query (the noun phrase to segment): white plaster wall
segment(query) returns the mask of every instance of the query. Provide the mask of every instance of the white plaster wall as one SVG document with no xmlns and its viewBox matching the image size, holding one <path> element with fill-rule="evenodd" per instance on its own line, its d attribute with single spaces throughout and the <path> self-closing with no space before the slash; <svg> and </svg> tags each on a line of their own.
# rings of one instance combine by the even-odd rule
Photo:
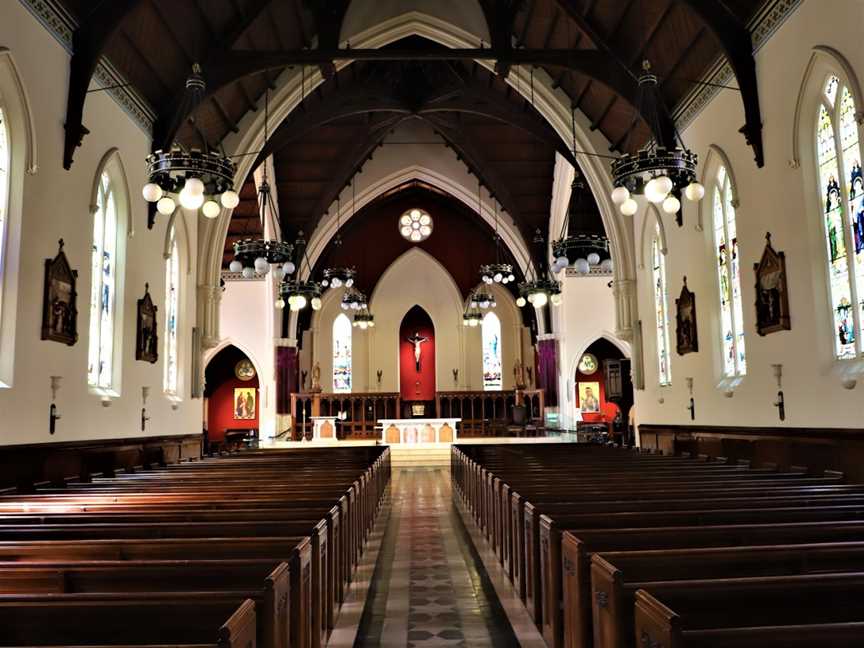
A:
<svg viewBox="0 0 864 648">
<path fill-rule="evenodd" d="M 666 217 L 667 266 L 672 327 L 672 387 L 659 389 L 655 357 L 656 345 L 650 259 L 650 222 L 640 248 L 646 262 L 638 271 L 638 295 L 644 341 L 646 388 L 636 396 L 638 422 L 690 423 L 684 377 L 693 376 L 697 424 L 756 426 L 780 424 L 773 403 L 777 389 L 770 364 L 782 362 L 788 426 L 837 426 L 860 427 L 864 413 L 864 380 L 852 392 L 841 388 L 841 373 L 849 368 L 833 360 L 819 200 L 816 194 L 810 142 L 804 143 L 800 168 L 790 167 L 796 100 L 813 46 L 828 45 L 842 53 L 859 73 L 864 67 L 860 25 L 864 24 L 864 2 L 838 0 L 835 11 L 825 11 L 825 2 L 807 0 L 757 53 L 757 70 L 764 128 L 765 168 L 756 168 L 751 150 L 737 131 L 745 121 L 739 94 L 722 90 L 682 135 L 704 163 L 710 144 L 721 147 L 730 160 L 738 185 L 737 227 L 742 260 L 742 283 L 748 374 L 730 401 L 716 385 L 719 373 L 716 335 L 712 335 L 719 313 L 709 216 L 706 212 L 704 232 L 695 230 L 698 208 L 685 205 L 685 226 L 679 229 L 671 218 Z M 753 264 L 761 257 L 767 230 L 771 232 L 774 248 L 786 254 L 789 283 L 792 330 L 759 337 L 755 331 Z M 700 353 L 680 357 L 674 351 L 674 299 L 679 295 L 684 274 L 697 298 Z M 636 232 L 643 231 L 644 209 L 636 218 Z"/>
<path fill-rule="evenodd" d="M 273 289 L 269 280 L 227 281 L 220 303 L 220 318 L 222 339 L 218 345 L 208 351 L 205 357 L 205 366 L 220 350 L 232 344 L 245 353 L 254 364 L 259 378 L 259 434 L 262 439 L 272 435 L 275 430 L 276 405 L 275 390 L 274 307 Z"/>
<path fill-rule="evenodd" d="M 70 172 L 61 168 L 69 67 L 69 55 L 19 2 L 0 2 L 0 45 L 10 49 L 31 102 L 39 156 L 38 174 L 27 176 L 24 183 L 20 275 L 10 279 L 18 281 L 18 304 L 5 304 L 5 308 L 17 308 L 13 387 L 0 390 L 0 445 L 140 436 L 141 386 L 150 386 L 148 435 L 200 433 L 201 401 L 190 399 L 191 332 L 195 322 L 195 258 L 184 258 L 180 331 L 182 401 L 173 410 L 168 399 L 162 396 L 164 330 L 160 330 L 160 361 L 154 365 L 134 360 L 136 300 L 144 294 L 144 283 L 149 281 L 151 294 L 159 310 L 159 325 L 163 328 L 165 311 L 163 250 L 167 222 L 160 218 L 153 230 L 146 229 L 146 207 L 139 191 L 145 180 L 144 159 L 150 148 L 150 140 L 106 93 L 90 93 L 85 104 L 84 123 L 91 131 L 75 154 L 75 162 Z M 118 147 L 130 190 L 132 235 L 127 242 L 124 303 L 122 351 L 122 394 L 105 408 L 98 397 L 88 393 L 86 374 L 92 220 L 89 208 L 94 174 L 103 155 L 112 147 Z M 73 267 L 78 270 L 78 343 L 72 347 L 40 340 L 44 260 L 56 254 L 58 238 L 65 238 L 65 250 Z M 57 401 L 62 418 L 53 437 L 48 434 L 49 378 L 52 374 L 64 377 Z M 196 227 L 186 227 L 191 237 L 184 249 L 197 250 Z"/>
</svg>

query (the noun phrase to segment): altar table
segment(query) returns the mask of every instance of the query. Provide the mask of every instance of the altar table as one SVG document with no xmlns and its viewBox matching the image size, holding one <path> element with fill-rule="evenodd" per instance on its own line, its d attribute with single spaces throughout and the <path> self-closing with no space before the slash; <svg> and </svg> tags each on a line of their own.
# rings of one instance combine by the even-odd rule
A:
<svg viewBox="0 0 864 648">
<path fill-rule="evenodd" d="M 399 444 L 444 443 L 449 444 L 457 441 L 456 425 L 462 418 L 442 418 L 438 419 L 426 418 L 413 418 L 411 419 L 381 419 L 377 422 L 382 428 L 381 442 L 387 444 Z"/>
<path fill-rule="evenodd" d="M 313 441 L 337 441 L 336 434 L 336 423 L 337 417 L 320 417 L 309 417 L 313 424 Z"/>
</svg>

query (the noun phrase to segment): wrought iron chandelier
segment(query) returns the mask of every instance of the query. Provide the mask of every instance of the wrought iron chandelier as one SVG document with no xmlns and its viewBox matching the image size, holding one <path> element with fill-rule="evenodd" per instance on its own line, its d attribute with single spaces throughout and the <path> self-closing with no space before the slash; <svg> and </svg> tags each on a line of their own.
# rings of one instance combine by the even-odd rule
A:
<svg viewBox="0 0 864 648">
<path fill-rule="evenodd" d="M 468 327 L 476 327 L 482 323 L 483 316 L 479 309 L 475 306 L 472 307 L 470 302 L 463 313 L 463 326 Z"/>
<path fill-rule="evenodd" d="M 356 275 L 356 271 L 353 267 L 335 266 L 326 268 L 322 272 L 323 278 L 320 285 L 324 288 L 339 288 L 343 286 L 350 289 L 354 284 Z M 336 228 L 334 239 L 335 249 L 333 255 L 334 258 L 338 258 L 342 247 L 342 242 L 340 229 L 341 201 L 341 192 L 337 199 Z M 353 194 L 352 205 L 352 217 L 355 213 L 356 207 L 356 193 L 355 182 L 356 178 L 352 178 L 352 190 Z"/>
<path fill-rule="evenodd" d="M 352 326 L 365 330 L 375 326 L 374 317 L 368 309 L 368 305 L 364 300 L 364 302 L 360 309 L 354 314 L 353 319 Z"/>
<path fill-rule="evenodd" d="M 561 304 L 561 283 L 549 277 L 546 268 L 542 269 L 542 274 L 535 271 L 530 279 L 531 268 L 530 261 L 525 273 L 526 281 L 518 285 L 519 295 L 516 301 L 517 306 L 523 307 L 530 303 L 534 307 L 540 309 L 548 303 L 556 306 Z M 538 227 L 533 242 L 537 248 L 542 250 L 543 257 L 546 253 L 543 247 L 545 241 Z"/>
<path fill-rule="evenodd" d="M 293 279 L 286 279 L 280 284 L 279 291 L 280 296 L 276 302 L 277 308 L 284 308 L 286 303 L 292 312 L 303 310 L 308 304 L 315 311 L 320 310 L 322 305 L 321 294 L 321 286 L 312 279 L 312 269 L 308 259 L 307 248 L 307 243 L 301 230 L 294 245 L 295 250 L 302 250 L 302 256 L 298 264 L 302 263 L 302 259 L 306 260 L 309 276 L 308 280 L 300 280 L 299 275 Z"/>
<path fill-rule="evenodd" d="M 177 203 L 189 210 L 201 210 L 204 216 L 211 219 L 219 216 L 222 207 L 233 210 L 239 203 L 239 196 L 234 190 L 233 180 L 236 170 L 233 160 L 220 151 L 212 150 L 204 140 L 204 150 L 192 149 L 188 151 L 180 147 L 174 147 L 169 151 L 158 150 L 146 157 L 148 180 L 143 187 L 142 194 L 145 200 L 156 205 L 156 210 L 163 215 L 170 216 L 176 209 Z M 192 72 L 186 81 L 183 102 L 188 106 L 190 114 L 203 98 L 206 85 L 199 66 L 196 62 L 192 67 Z"/>
<path fill-rule="evenodd" d="M 505 285 L 515 280 L 512 264 L 502 261 L 501 240 L 498 227 L 498 204 L 496 200 L 494 212 L 494 231 L 495 255 L 495 262 L 487 264 L 480 265 L 479 274 L 483 283 L 489 285 L 496 283 Z M 477 196 L 478 204 L 478 216 L 482 217 L 481 190 L 480 180 L 478 176 L 478 192 Z"/>
<path fill-rule="evenodd" d="M 347 289 L 343 295 L 341 301 L 341 306 L 342 310 L 347 310 L 359 311 L 362 309 L 368 309 L 368 304 L 366 295 L 355 288 L 352 287 Z"/>
<path fill-rule="evenodd" d="M 274 276 L 280 282 L 285 276 L 293 274 L 296 268 L 291 260 L 293 249 L 292 245 L 279 239 L 249 238 L 234 243 L 234 258 L 228 268 L 233 272 L 242 272 L 243 277 L 248 279 L 253 277 L 255 272 L 266 275 L 271 265 L 275 265 Z M 278 207 L 272 196 L 267 174 L 267 164 L 264 160 L 262 180 L 258 190 L 258 213 L 262 227 L 267 222 L 268 212 L 275 223 L 279 222 Z M 269 140 L 269 89 L 265 95 L 264 145 Z"/>
<path fill-rule="evenodd" d="M 698 202 L 704 197 L 705 189 L 696 179 L 697 155 L 685 147 L 678 131 L 674 128 L 674 144 L 672 148 L 660 146 L 654 138 L 641 150 L 634 153 L 626 153 L 612 162 L 613 190 L 610 196 L 623 215 L 632 216 L 638 211 L 638 204 L 632 196 L 641 194 L 651 203 L 660 205 L 666 214 L 675 214 L 677 222 L 682 225 L 681 208 L 682 193 L 689 201 Z M 638 79 L 639 91 L 630 130 L 631 134 L 640 114 L 645 116 L 649 126 L 655 134 L 660 132 L 660 113 L 662 102 L 657 75 L 652 72 L 650 62 L 646 60 L 642 62 L 642 71 Z"/>
<path fill-rule="evenodd" d="M 497 304 L 493 295 L 487 291 L 484 285 L 481 284 L 473 289 L 469 297 L 469 303 L 471 308 L 486 310 L 491 308 L 495 308 Z"/>
</svg>

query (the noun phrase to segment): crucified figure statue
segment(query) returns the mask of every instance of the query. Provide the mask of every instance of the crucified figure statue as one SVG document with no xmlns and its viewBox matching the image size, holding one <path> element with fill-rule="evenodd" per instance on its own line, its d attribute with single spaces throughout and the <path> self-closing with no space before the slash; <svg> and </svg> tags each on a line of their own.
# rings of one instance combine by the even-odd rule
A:
<svg viewBox="0 0 864 648">
<path fill-rule="evenodd" d="M 428 338 L 420 336 L 419 332 L 415 332 L 413 336 L 407 338 L 407 341 L 413 344 L 414 348 L 415 366 L 417 371 L 420 372 L 421 344 L 428 341 Z"/>
</svg>

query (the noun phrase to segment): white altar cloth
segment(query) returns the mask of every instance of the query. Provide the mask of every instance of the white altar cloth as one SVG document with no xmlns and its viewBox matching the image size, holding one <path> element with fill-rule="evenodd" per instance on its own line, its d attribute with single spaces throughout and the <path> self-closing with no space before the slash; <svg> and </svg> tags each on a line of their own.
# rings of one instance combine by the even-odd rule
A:
<svg viewBox="0 0 864 648">
<path fill-rule="evenodd" d="M 381 442 L 387 444 L 400 444 L 407 445 L 437 443 L 449 445 L 457 440 L 456 425 L 462 418 L 413 418 L 411 419 L 381 419 L 377 422 L 382 427 Z"/>
</svg>

